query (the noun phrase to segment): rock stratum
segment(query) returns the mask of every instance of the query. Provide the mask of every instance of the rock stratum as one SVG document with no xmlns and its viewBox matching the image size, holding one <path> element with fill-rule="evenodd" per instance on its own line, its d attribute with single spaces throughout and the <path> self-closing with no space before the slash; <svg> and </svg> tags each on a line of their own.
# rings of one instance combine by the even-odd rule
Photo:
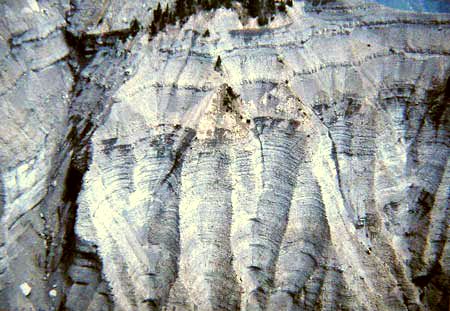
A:
<svg viewBox="0 0 450 311">
<path fill-rule="evenodd" d="M 243 22 L 238 9 L 222 9 L 194 14 L 183 25 L 169 26 L 151 39 L 147 30 L 156 1 L 8 0 L 0 2 L 0 134 L 0 310 L 446 310 L 449 304 L 449 266 L 448 220 L 450 169 L 448 161 L 450 82 L 450 14 L 402 12 L 373 3 L 352 0 L 297 2 L 272 20 L 267 27 L 258 27 L 254 18 Z"/>
</svg>

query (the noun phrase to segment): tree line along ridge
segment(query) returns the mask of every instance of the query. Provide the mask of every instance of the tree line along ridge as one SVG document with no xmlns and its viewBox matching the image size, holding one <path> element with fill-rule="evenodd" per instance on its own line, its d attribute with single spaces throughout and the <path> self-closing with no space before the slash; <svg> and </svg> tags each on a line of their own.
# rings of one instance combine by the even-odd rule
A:
<svg viewBox="0 0 450 311">
<path fill-rule="evenodd" d="M 164 10 L 159 2 L 157 6 L 153 11 L 153 20 L 149 28 L 150 37 L 154 37 L 158 32 L 170 24 L 174 25 L 178 20 L 182 23 L 186 21 L 188 17 L 202 10 L 214 10 L 221 7 L 232 8 L 236 5 L 241 5 L 245 16 L 253 18 L 257 18 L 258 24 L 262 26 L 268 24 L 269 19 L 273 18 L 276 13 L 286 13 L 286 6 L 293 6 L 293 0 L 236 0 L 238 1 L 226 0 L 222 1 L 216 0 L 176 0 L 172 8 L 167 3 Z M 207 36 L 209 32 L 204 34 Z"/>
</svg>

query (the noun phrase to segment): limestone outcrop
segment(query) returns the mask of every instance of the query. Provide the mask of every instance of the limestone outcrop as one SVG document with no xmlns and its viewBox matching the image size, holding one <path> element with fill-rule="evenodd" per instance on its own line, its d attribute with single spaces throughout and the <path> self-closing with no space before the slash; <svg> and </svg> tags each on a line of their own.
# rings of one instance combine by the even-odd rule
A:
<svg viewBox="0 0 450 311">
<path fill-rule="evenodd" d="M 450 14 L 398 11 L 372 2 L 355 0 L 296 2 L 262 28 L 255 19 L 243 19 L 239 6 L 192 14 L 183 24 L 169 25 L 152 38 L 147 30 L 156 1 L 11 1 L 0 2 L 0 54 L 1 149 L 0 154 L 0 309 L 14 310 L 445 310 L 449 303 L 448 207 L 450 172 L 448 161 L 450 74 Z"/>
</svg>

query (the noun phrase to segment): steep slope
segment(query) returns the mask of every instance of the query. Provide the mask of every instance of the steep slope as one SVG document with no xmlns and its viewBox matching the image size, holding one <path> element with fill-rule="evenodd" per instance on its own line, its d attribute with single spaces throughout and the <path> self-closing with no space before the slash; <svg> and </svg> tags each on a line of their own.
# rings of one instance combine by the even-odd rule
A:
<svg viewBox="0 0 450 311">
<path fill-rule="evenodd" d="M 109 286 L 101 280 L 101 264 L 94 248 L 77 240 L 74 234 L 76 203 L 87 161 L 87 143 L 95 127 L 92 119 L 100 116 L 108 103 L 108 92 L 123 81 L 117 73 L 124 74 L 121 65 L 124 57 L 111 51 L 118 52 L 116 45 L 104 47 L 90 43 L 96 36 L 89 36 L 89 40 L 78 40 L 79 33 L 86 33 L 85 29 L 70 22 L 73 15 L 80 16 L 80 12 L 86 13 L 76 1 L 24 1 L 9 0 L 0 2 L 0 82 L 0 117 L 2 121 L 0 128 L 0 298 L 0 310 L 52 310 L 64 305 L 69 309 L 86 310 L 82 297 L 92 297 L 99 303 L 91 310 L 98 310 L 98 306 L 105 305 L 102 294 L 109 295 Z M 96 61 L 86 68 L 97 51 L 87 51 L 92 46 L 104 53 L 97 61 L 108 65 L 108 84 L 105 88 L 105 79 L 99 79 L 97 83 L 89 79 L 90 72 L 96 70 Z M 104 30 L 101 34 L 111 42 L 117 41 L 116 26 L 111 33 Z M 78 282 L 90 283 L 89 290 L 81 291 L 72 286 Z M 127 36 L 130 29 L 120 29 L 122 38 Z M 80 95 L 80 88 L 90 92 L 89 96 Z M 102 93 L 103 100 L 97 98 Z"/>
<path fill-rule="evenodd" d="M 222 9 L 193 15 L 182 25 L 169 26 L 151 39 L 146 29 L 134 30 L 133 19 L 148 27 L 155 1 L 117 2 L 72 1 L 70 6 L 62 2 L 8 1 L 1 5 L 6 20 L 1 23 L 2 82 L 1 174 L 0 309 L 75 310 L 444 310 L 448 305 L 449 250 L 447 240 L 449 184 L 448 156 L 450 84 L 450 15 L 398 11 L 360 0 L 295 2 L 265 27 L 257 27 L 256 19 L 243 22 L 236 10 Z"/>
<path fill-rule="evenodd" d="M 140 46 L 130 52 L 136 57 L 131 79 L 117 91 L 115 104 L 103 126 L 93 135 L 93 168 L 86 175 L 82 208 L 91 220 L 98 236 L 92 236 L 84 217 L 78 219 L 81 228 L 78 233 L 98 245 L 117 303 L 127 309 L 149 309 L 161 307 L 172 296 L 185 295 L 183 308 L 208 310 L 261 310 L 266 308 L 307 309 L 361 309 L 400 310 L 446 306 L 445 282 L 436 286 L 431 280 L 442 265 L 447 202 L 435 203 L 447 164 L 447 116 L 449 56 L 447 16 L 409 14 L 382 9 L 374 4 L 354 4 L 342 2 L 314 8 L 297 2 L 286 17 L 277 16 L 270 28 L 258 29 L 242 25 L 236 14 L 228 10 L 200 14 L 190 19 L 181 30 L 171 27 L 148 43 L 145 35 L 138 38 Z M 155 238 L 161 230 L 174 230 L 176 235 L 162 234 L 181 247 L 173 259 L 164 259 L 164 242 Z M 161 151 L 155 157 L 137 160 L 150 141 L 158 141 L 156 148 L 179 148 L 169 152 Z M 196 135 L 190 143 L 178 134 L 181 129 Z M 145 204 L 134 205 L 134 196 L 143 196 L 151 200 Z M 152 288 L 167 288 L 177 282 L 170 295 Z M 168 130 L 174 143 L 158 138 Z M 120 277 L 115 269 L 126 266 L 129 271 Z M 152 172 L 143 180 L 141 166 Z M 173 222 L 162 220 L 168 212 Z M 220 69 L 215 65 L 220 55 Z M 114 256 L 116 263 L 107 263 Z M 202 35 L 208 28 L 209 36 Z"/>
</svg>

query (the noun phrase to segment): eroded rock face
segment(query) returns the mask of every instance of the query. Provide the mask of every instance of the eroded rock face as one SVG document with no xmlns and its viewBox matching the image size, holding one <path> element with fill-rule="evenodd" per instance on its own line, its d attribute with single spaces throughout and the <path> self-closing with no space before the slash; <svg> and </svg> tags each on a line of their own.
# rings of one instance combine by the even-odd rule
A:
<svg viewBox="0 0 450 311">
<path fill-rule="evenodd" d="M 156 6 L 153 1 L 109 4 L 97 2 L 7 2 L 1 5 L 6 18 L 1 27 L 2 73 L 1 112 L 1 206 L 0 309 L 16 310 L 161 310 L 439 310 L 448 306 L 448 249 L 447 242 L 449 174 L 448 157 L 450 82 L 450 16 L 397 11 L 362 1 L 347 1 L 295 2 L 285 15 L 277 15 L 267 28 L 258 28 L 253 20 L 243 25 L 235 11 L 223 9 L 194 15 L 182 26 L 171 26 L 150 40 L 146 31 L 132 31 L 129 20 L 148 26 L 149 18 L 140 8 Z"/>
</svg>

